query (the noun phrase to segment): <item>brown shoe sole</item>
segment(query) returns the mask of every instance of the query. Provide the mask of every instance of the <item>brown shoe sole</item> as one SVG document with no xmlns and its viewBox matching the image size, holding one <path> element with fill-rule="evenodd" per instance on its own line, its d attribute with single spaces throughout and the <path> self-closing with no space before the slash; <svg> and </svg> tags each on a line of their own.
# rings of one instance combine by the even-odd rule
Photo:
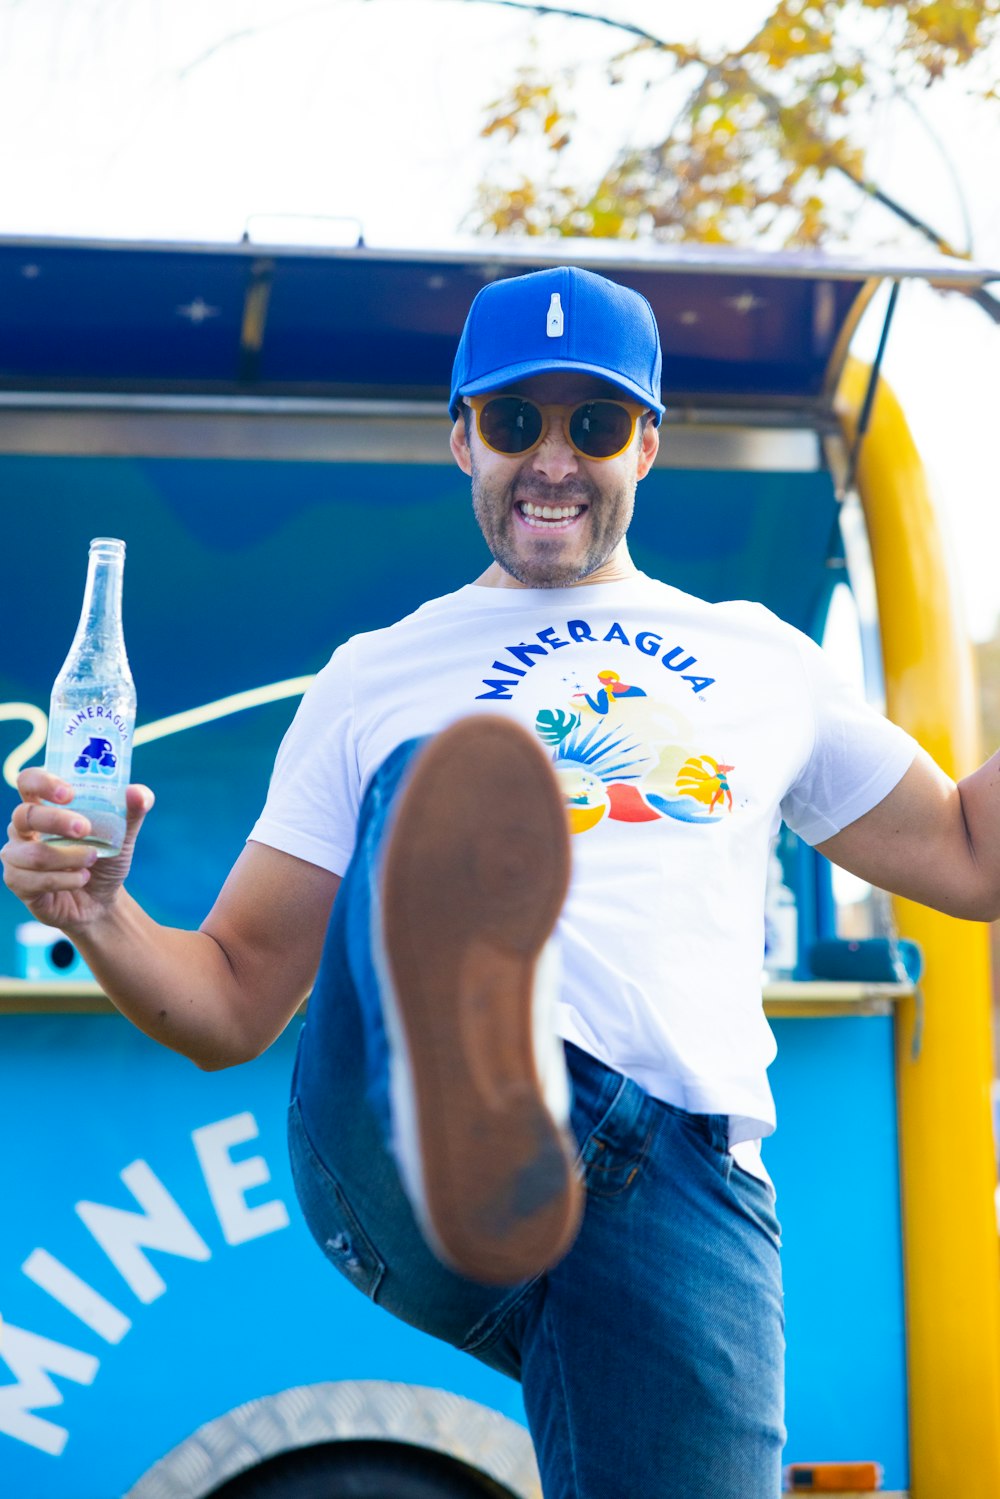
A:
<svg viewBox="0 0 1000 1499">
<path fill-rule="evenodd" d="M 567 891 L 570 869 L 568 826 L 561 792 L 546 754 L 526 730 L 500 716 L 482 715 L 463 719 L 438 735 L 419 753 L 400 796 L 383 866 L 382 909 L 385 946 L 410 1072 L 423 1181 L 422 1227 L 440 1257 L 470 1279 L 492 1284 L 516 1284 L 549 1269 L 569 1250 L 578 1229 L 583 1201 L 571 1135 L 548 1113 L 537 1074 L 532 1037 L 532 998 L 535 963 L 556 922 Z"/>
</svg>

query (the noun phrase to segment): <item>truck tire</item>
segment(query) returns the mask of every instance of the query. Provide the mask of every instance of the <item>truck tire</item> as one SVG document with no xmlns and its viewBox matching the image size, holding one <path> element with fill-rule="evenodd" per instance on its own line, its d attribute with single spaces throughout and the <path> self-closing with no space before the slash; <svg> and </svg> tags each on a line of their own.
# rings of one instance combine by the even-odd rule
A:
<svg viewBox="0 0 1000 1499">
<path fill-rule="evenodd" d="M 237 1475 L 212 1492 L 210 1499 L 515 1499 L 510 1490 L 488 1477 L 447 1456 L 403 1443 L 368 1441 L 343 1441 L 289 1450 Z"/>
</svg>

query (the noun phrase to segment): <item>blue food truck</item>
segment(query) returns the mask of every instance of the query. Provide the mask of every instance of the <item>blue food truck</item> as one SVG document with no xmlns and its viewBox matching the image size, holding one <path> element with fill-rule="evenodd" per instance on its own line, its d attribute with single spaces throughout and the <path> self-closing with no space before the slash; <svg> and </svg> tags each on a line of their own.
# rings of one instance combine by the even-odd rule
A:
<svg viewBox="0 0 1000 1499">
<path fill-rule="evenodd" d="M 950 259 L 886 262 L 582 242 L 479 243 L 433 252 L 0 240 L 0 453 L 6 625 L 0 662 L 0 765 L 10 803 L 18 770 L 42 754 L 49 689 L 75 625 L 90 537 L 126 538 L 125 627 L 140 704 L 133 773 L 158 792 L 129 886 L 155 918 L 186 927 L 202 920 L 261 806 L 275 749 L 307 683 L 347 635 L 380 626 L 478 574 L 486 561 L 462 476 L 449 461 L 445 407 L 450 363 L 467 307 L 483 282 L 566 260 L 604 270 L 647 295 L 664 333 L 666 417 L 659 463 L 641 489 L 631 543 L 640 568 L 703 597 L 756 599 L 834 650 L 855 649 L 863 689 L 958 776 L 977 763 L 975 688 L 923 473 L 902 413 L 877 371 L 851 359 L 851 338 L 881 285 L 923 278 L 956 294 L 977 294 L 992 273 Z M 296 1212 L 283 1138 L 296 1023 L 255 1063 L 210 1074 L 152 1043 L 113 1011 L 64 937 L 36 925 L 4 889 L 0 908 L 0 1491 L 12 1499 L 249 1499 L 253 1496 L 539 1496 L 517 1385 L 396 1321 L 326 1266 Z M 877 1463 L 887 1492 L 919 1499 L 995 1499 L 1000 1492 L 1000 1324 L 986 932 L 834 878 L 823 859 L 783 833 L 772 866 L 762 998 L 780 1042 L 772 1074 L 780 1128 L 764 1145 L 784 1227 L 788 1354 L 788 1459 L 804 1484 L 859 1485 Z M 367 1278 L 347 1221 L 339 1242 L 349 1276 Z"/>
</svg>

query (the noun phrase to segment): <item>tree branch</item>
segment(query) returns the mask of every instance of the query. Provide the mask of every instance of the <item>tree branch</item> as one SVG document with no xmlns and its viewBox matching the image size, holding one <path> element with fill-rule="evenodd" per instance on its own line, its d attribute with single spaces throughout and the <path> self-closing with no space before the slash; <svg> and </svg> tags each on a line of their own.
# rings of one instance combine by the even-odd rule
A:
<svg viewBox="0 0 1000 1499">
<path fill-rule="evenodd" d="M 878 202 L 894 215 L 916 231 L 940 253 L 958 259 L 971 260 L 971 252 L 958 251 L 932 226 L 906 208 L 874 183 L 856 175 L 846 165 L 835 161 L 830 166 L 866 195 Z M 779 121 L 781 106 L 777 98 L 747 75 L 748 80 L 772 120 Z M 982 292 L 976 299 L 984 308 L 994 300 L 989 293 Z M 817 145 L 825 146 L 829 144 L 822 135 L 812 135 L 813 139 Z"/>
<path fill-rule="evenodd" d="M 211 45 L 178 70 L 177 75 L 178 80 L 183 80 L 196 69 L 218 53 L 237 43 L 253 38 L 265 32 L 312 15 L 329 12 L 330 8 L 329 0 L 319 0 L 319 3 L 313 3 L 296 10 L 290 11 L 275 19 L 248 26 L 227 34 Z"/>
<path fill-rule="evenodd" d="M 559 16 L 593 22 L 637 37 L 654 45 L 661 50 L 672 50 L 666 40 L 632 23 L 620 21 L 592 12 L 575 10 L 528 0 L 458 0 L 461 4 L 485 4 L 522 11 L 540 16 Z"/>
<path fill-rule="evenodd" d="M 996 324 L 1000 325 L 1000 298 L 984 288 L 976 288 L 967 293 L 970 299 L 982 308 L 992 320 Z"/>
<path fill-rule="evenodd" d="M 615 20 L 592 12 L 568 9 L 531 0 L 447 0 L 447 3 L 473 4 L 487 4 L 526 12 L 540 17 L 559 16 L 596 23 L 632 35 L 665 51 L 688 49 L 673 49 L 666 40 L 634 24 Z M 314 14 L 329 12 L 337 0 L 320 0 L 297 10 L 290 11 L 276 19 L 245 27 L 230 33 L 204 50 L 178 71 L 178 78 L 183 79 L 212 57 L 232 45 L 257 36 L 266 31 Z"/>
<path fill-rule="evenodd" d="M 921 235 L 941 253 L 958 258 L 971 259 L 970 254 L 956 250 L 930 225 L 907 209 L 875 184 L 857 176 L 841 163 L 835 163 L 833 168 L 867 196 L 872 198 Z M 541 16 L 559 15 L 577 19 L 593 21 L 637 36 L 661 50 L 673 51 L 665 40 L 632 23 L 620 22 L 588 12 L 567 9 L 530 0 L 461 0 L 467 4 L 487 4 L 524 11 Z M 758 83 L 747 73 L 747 82 L 757 95 L 774 121 L 778 121 L 781 106 L 775 96 Z M 697 98 L 704 88 L 706 77 L 692 97 Z M 985 301 L 992 301 L 988 293 L 983 293 Z M 701 60 L 711 74 L 711 69 L 706 60 Z M 828 143 L 820 136 L 816 144 Z"/>
</svg>

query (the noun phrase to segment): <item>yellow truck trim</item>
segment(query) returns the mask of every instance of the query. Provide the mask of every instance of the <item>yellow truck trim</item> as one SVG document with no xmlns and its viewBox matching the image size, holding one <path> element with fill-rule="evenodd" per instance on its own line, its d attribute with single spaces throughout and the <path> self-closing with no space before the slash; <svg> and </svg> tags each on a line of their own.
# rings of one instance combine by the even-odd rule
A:
<svg viewBox="0 0 1000 1499">
<path fill-rule="evenodd" d="M 992 1068 L 990 978 L 987 929 L 897 898 L 894 903 L 900 934 L 921 944 L 926 961 L 921 1032 L 916 998 L 903 998 L 896 1013 L 896 1080 L 900 1142 L 909 1397 L 910 1491 L 914 1499 L 995 1499 L 1000 1493 L 1000 1257 L 994 1200 L 996 1170 L 990 1103 Z M 867 521 L 878 598 L 888 716 L 910 732 L 949 774 L 958 780 L 979 764 L 977 695 L 972 654 L 951 581 L 923 466 L 899 404 L 883 380 L 879 387 L 857 469 L 857 486 Z M 838 395 L 846 442 L 852 443 L 868 377 L 867 368 L 851 360 Z"/>
</svg>

